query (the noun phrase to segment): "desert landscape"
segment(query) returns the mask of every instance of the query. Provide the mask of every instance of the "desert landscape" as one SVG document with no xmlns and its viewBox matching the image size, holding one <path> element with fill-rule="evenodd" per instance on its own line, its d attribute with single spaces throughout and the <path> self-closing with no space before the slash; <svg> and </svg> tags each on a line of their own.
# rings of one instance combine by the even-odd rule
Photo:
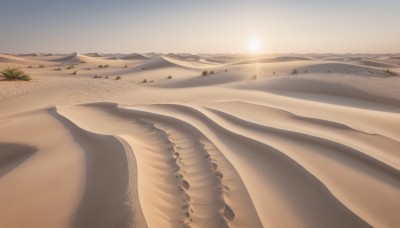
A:
<svg viewBox="0 0 400 228">
<path fill-rule="evenodd" d="M 0 227 L 398 227 L 400 223 L 400 76 L 400 54 L 309 54 L 263 55 L 241 54 L 103 54 L 99 53 L 35 54 L 0 54 L 0 68 L 15 67 L 29 75 L 30 81 L 0 80 Z"/>
<path fill-rule="evenodd" d="M 0 3 L 0 228 L 365 228 L 400 228 L 400 0 L 362 1 L 225 0 L 181 1 L 84 0 L 57 1 L 51 0 L 13 0 Z"/>
</svg>

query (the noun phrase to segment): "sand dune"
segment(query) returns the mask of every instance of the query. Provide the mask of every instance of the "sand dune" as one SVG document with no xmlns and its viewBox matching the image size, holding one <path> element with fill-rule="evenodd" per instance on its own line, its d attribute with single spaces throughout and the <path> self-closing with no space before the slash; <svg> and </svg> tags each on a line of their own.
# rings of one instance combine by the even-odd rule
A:
<svg viewBox="0 0 400 228">
<path fill-rule="evenodd" d="M 133 54 L 125 55 L 119 58 L 126 60 L 144 60 L 149 59 L 149 57 L 136 53 Z"/>
<path fill-rule="evenodd" d="M 0 80 L 0 200 L 0 227 L 246 227 L 398 227 L 400 206 L 400 98 L 400 76 L 386 76 L 383 71 L 390 67 L 395 72 L 400 72 L 386 55 L 294 55 L 253 57 L 248 55 L 174 54 L 73 54 L 68 55 L 36 56 L 0 55 L 1 67 L 16 64 L 31 75 L 33 80 L 29 82 L 7 81 Z M 34 63 L 44 63 L 46 68 L 26 67 Z M 77 76 L 64 66 L 74 64 Z M 214 71 L 214 75 L 200 76 L 203 70 Z M 99 68 L 98 64 L 109 64 L 108 68 Z M 62 71 L 53 70 L 61 65 Z"/>
<path fill-rule="evenodd" d="M 89 63 L 96 62 L 100 61 L 96 58 L 98 57 L 83 55 L 84 54 L 73 53 L 71 54 L 61 58 L 53 59 L 52 61 L 64 63 Z"/>
<path fill-rule="evenodd" d="M 400 66 L 393 65 L 393 64 L 377 62 L 378 61 L 367 60 L 363 60 L 362 59 L 361 64 L 368 66 L 376 67 L 381 68 L 396 68 Z"/>
<path fill-rule="evenodd" d="M 237 65 L 244 64 L 264 63 L 278 62 L 297 61 L 311 60 L 309 59 L 311 58 L 301 57 L 283 56 L 279 57 L 275 57 L 259 58 L 255 58 L 248 60 L 244 60 L 232 63 L 233 64 Z"/>
<path fill-rule="evenodd" d="M 177 65 L 189 68 L 206 69 L 204 68 L 216 67 L 216 64 L 214 63 L 209 63 L 211 62 L 206 63 L 199 61 L 186 59 L 182 60 L 178 60 L 173 58 L 165 57 L 161 57 L 167 61 Z"/>
<path fill-rule="evenodd" d="M 20 57 L 18 57 L 10 55 L 0 54 L 0 63 L 18 63 L 22 64 L 27 61 L 26 60 Z"/>
</svg>

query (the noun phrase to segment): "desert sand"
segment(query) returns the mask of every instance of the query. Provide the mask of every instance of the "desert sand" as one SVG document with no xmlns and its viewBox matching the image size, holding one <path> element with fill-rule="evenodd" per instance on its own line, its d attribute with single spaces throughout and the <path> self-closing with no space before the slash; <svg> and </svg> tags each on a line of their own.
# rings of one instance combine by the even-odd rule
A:
<svg viewBox="0 0 400 228">
<path fill-rule="evenodd" d="M 100 53 L 78 54 L 45 54 L 35 53 L 22 55 L 0 54 L 0 69 L 10 66 L 18 67 L 32 76 L 31 82 L 0 80 L 0 227 L 83 227 L 164 227 L 379 227 L 400 227 L 400 76 L 389 76 L 383 72 L 387 69 L 400 73 L 400 55 L 343 54 L 275 55 L 258 56 L 233 54 L 104 54 Z M 212 72 L 203 77 L 202 71 Z"/>
</svg>

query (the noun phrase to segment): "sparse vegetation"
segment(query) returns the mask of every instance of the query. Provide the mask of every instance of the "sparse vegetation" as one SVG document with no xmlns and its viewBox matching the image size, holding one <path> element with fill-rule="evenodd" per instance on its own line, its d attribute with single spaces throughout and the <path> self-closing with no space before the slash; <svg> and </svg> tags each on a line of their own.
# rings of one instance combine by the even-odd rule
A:
<svg viewBox="0 0 400 228">
<path fill-rule="evenodd" d="M 209 71 L 209 75 L 215 74 L 215 71 Z"/>
<path fill-rule="evenodd" d="M 172 79 L 172 76 L 168 76 L 167 79 Z"/>
<path fill-rule="evenodd" d="M 146 67 L 141 67 L 141 70 L 146 70 Z"/>
<path fill-rule="evenodd" d="M 77 75 L 77 70 L 76 70 L 74 71 L 73 71 L 72 75 Z"/>
<path fill-rule="evenodd" d="M 125 65 L 124 68 L 128 68 L 128 65 Z"/>
<path fill-rule="evenodd" d="M 32 68 L 31 64 L 30 66 L 29 64 L 28 68 Z"/>
<path fill-rule="evenodd" d="M 108 79 L 110 77 L 107 76 L 104 78 Z"/>
<path fill-rule="evenodd" d="M 102 68 L 108 68 L 109 67 L 108 63 L 107 65 L 100 65 L 97 67 Z"/>
<path fill-rule="evenodd" d="M 117 80 L 123 79 L 119 76 L 118 76 L 114 79 Z"/>
<path fill-rule="evenodd" d="M 22 69 L 17 68 L 13 68 L 9 67 L 10 68 L 6 68 L 1 71 L 0 72 L 0 76 L 4 77 L 7 80 L 20 80 L 27 81 L 31 80 L 30 76 L 21 70 Z"/>
<path fill-rule="evenodd" d="M 102 76 L 96 75 L 92 78 L 102 78 Z"/>
<path fill-rule="evenodd" d="M 66 68 L 67 69 L 74 69 L 74 65 L 71 65 Z"/>
<path fill-rule="evenodd" d="M 228 70 L 226 69 L 223 71 L 228 72 Z"/>
<path fill-rule="evenodd" d="M 299 73 L 298 72 L 297 69 L 293 69 L 292 73 L 290 74 L 294 75 Z"/>
<path fill-rule="evenodd" d="M 210 73 L 207 71 L 203 71 L 202 74 L 202 76 L 206 76 Z"/>
<path fill-rule="evenodd" d="M 61 70 L 60 66 L 59 68 L 53 69 L 56 71 L 61 71 Z"/>
<path fill-rule="evenodd" d="M 40 64 L 39 67 L 40 68 L 45 68 L 45 65 L 44 64 Z"/>
<path fill-rule="evenodd" d="M 390 76 L 396 76 L 397 74 L 397 73 L 389 69 L 385 70 L 384 71 L 385 76 L 389 77 Z"/>
<path fill-rule="evenodd" d="M 144 80 L 140 83 L 147 83 L 147 80 L 146 79 L 142 79 Z"/>
</svg>

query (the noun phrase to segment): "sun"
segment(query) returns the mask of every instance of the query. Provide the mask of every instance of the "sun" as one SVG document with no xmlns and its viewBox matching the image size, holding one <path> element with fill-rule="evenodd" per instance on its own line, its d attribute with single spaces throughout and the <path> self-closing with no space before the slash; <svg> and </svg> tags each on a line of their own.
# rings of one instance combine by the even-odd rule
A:
<svg viewBox="0 0 400 228">
<path fill-rule="evenodd" d="M 262 47 L 262 43 L 260 39 L 256 38 L 253 38 L 248 41 L 247 46 L 250 52 L 251 51 L 253 53 L 259 53 L 261 51 Z"/>
</svg>

